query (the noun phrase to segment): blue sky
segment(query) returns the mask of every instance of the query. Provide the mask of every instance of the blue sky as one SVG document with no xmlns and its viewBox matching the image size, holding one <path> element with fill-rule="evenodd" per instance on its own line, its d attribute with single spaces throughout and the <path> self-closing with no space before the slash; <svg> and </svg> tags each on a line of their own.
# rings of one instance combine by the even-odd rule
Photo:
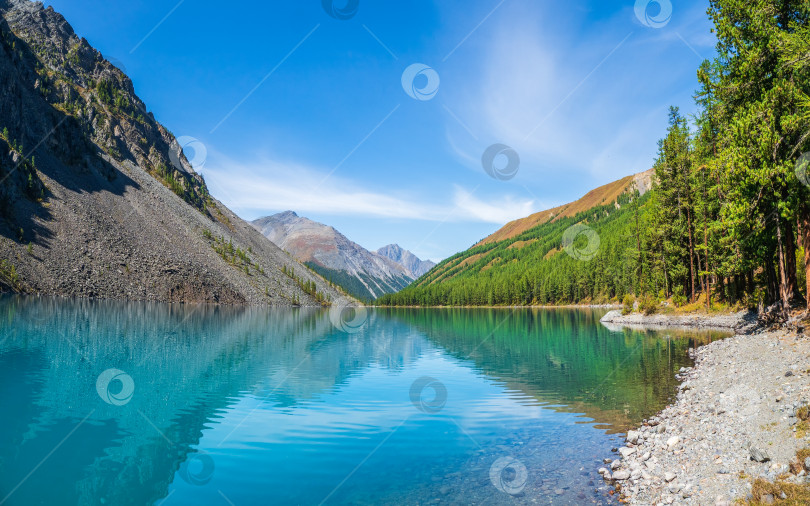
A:
<svg viewBox="0 0 810 506">
<path fill-rule="evenodd" d="M 639 18 L 634 1 L 466 0 L 389 2 L 360 0 L 355 15 L 343 21 L 329 16 L 320 0 L 223 3 L 206 0 L 161 1 L 55 0 L 46 3 L 65 15 L 78 34 L 126 70 L 147 107 L 176 135 L 199 139 L 187 149 L 215 196 L 247 220 L 289 209 L 335 227 L 369 250 L 395 242 L 423 257 L 438 260 L 468 247 L 510 220 L 575 199 L 595 187 L 650 167 L 655 157 L 657 139 L 663 136 L 670 104 L 692 113 L 698 63 L 713 54 L 714 40 L 706 13 L 708 1 L 673 1 L 669 20 L 660 27 L 646 26 L 665 19 L 668 0 L 642 5 Z M 496 142 L 511 147 L 521 160 L 516 176 L 506 181 L 490 177 L 481 165 L 482 154 Z M 439 88 L 429 101 L 411 98 L 401 82 L 404 70 L 417 62 L 434 70 Z M 430 84 L 424 71 L 413 81 L 417 90 Z M 343 8 L 347 0 L 335 0 L 336 8 Z M 495 165 L 502 168 L 506 158 L 498 157 Z"/>
</svg>

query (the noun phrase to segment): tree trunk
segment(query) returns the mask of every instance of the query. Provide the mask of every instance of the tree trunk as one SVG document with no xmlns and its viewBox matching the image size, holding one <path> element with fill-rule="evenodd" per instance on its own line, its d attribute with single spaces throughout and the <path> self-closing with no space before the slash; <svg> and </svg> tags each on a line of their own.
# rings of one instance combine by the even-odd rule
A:
<svg viewBox="0 0 810 506">
<path fill-rule="evenodd" d="M 765 263 L 764 268 L 767 278 L 767 292 L 768 298 L 765 305 L 769 306 L 779 299 L 779 289 L 776 273 L 776 267 L 774 263 L 775 252 L 771 252 L 768 259 Z"/>
<path fill-rule="evenodd" d="M 797 284 L 795 270 L 795 252 L 793 248 L 792 228 L 789 222 L 785 223 L 778 214 L 775 219 L 776 221 L 778 266 L 779 278 L 779 294 L 783 311 L 786 315 L 790 308 L 794 299 Z"/>
<path fill-rule="evenodd" d="M 704 255 L 705 277 L 705 283 L 706 305 L 707 313 L 710 309 L 711 301 L 711 288 L 709 274 L 709 259 L 708 236 L 708 221 L 709 219 L 707 207 L 707 202 L 706 179 L 705 172 L 703 172 L 703 189 L 704 233 Z"/>
<path fill-rule="evenodd" d="M 806 299 L 807 303 L 806 307 L 808 312 L 810 312 L 810 208 L 805 204 L 799 205 L 799 225 L 800 241 L 804 251 L 804 264 L 806 283 Z"/>
<path fill-rule="evenodd" d="M 787 278 L 787 284 L 786 289 L 788 293 L 791 304 L 795 303 L 801 296 L 798 286 L 796 258 L 796 243 L 792 221 L 783 222 L 784 228 L 785 262 L 785 266 Z"/>
<path fill-rule="evenodd" d="M 638 277 L 637 284 L 640 288 L 642 294 L 644 290 L 643 285 L 643 266 L 639 224 L 638 205 L 639 192 L 637 190 L 634 197 L 635 219 L 637 250 L 638 257 L 637 266 Z"/>
<path fill-rule="evenodd" d="M 669 283 L 667 271 L 667 267 L 663 244 L 662 240 L 661 247 L 661 254 L 665 286 L 664 292 L 665 294 L 665 298 L 669 298 L 670 291 L 669 290 Z"/>
<path fill-rule="evenodd" d="M 695 275 L 694 254 L 693 235 L 691 209 L 687 208 L 687 218 L 689 246 L 690 270 L 690 279 L 691 297 L 690 302 L 695 302 Z"/>
</svg>

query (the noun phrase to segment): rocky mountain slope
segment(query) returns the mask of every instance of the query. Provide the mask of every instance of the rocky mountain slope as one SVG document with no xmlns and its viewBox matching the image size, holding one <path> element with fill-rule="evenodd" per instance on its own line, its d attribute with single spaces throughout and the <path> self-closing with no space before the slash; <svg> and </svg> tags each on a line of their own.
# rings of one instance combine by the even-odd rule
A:
<svg viewBox="0 0 810 506">
<path fill-rule="evenodd" d="M 381 248 L 390 254 L 369 251 L 349 239 L 332 227 L 300 216 L 290 210 L 289 211 L 255 220 L 251 223 L 268 239 L 320 274 L 336 283 L 352 294 L 363 299 L 373 299 L 387 293 L 393 293 L 407 286 L 424 272 L 424 263 L 412 254 L 396 245 Z M 414 267 L 420 274 L 413 272 Z M 407 265 L 398 261 L 403 260 Z"/>
<path fill-rule="evenodd" d="M 210 195 L 202 178 L 196 174 L 182 153 L 173 135 L 154 119 L 137 96 L 130 79 L 75 33 L 66 20 L 51 8 L 25 0 L 0 0 L 0 291 L 53 295 L 181 302 L 210 302 L 264 305 L 317 305 L 343 299 L 341 293 L 272 244 Z"/>
<path fill-rule="evenodd" d="M 421 260 L 409 251 L 402 248 L 396 244 L 392 244 L 378 249 L 377 253 L 392 260 L 406 268 L 414 278 L 418 278 L 426 273 L 437 264 L 429 260 Z"/>
</svg>

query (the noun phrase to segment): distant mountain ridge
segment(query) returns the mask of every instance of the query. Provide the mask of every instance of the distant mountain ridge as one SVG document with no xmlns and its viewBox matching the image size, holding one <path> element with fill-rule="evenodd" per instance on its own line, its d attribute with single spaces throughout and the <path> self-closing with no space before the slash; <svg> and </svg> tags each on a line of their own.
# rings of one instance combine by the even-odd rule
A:
<svg viewBox="0 0 810 506">
<path fill-rule="evenodd" d="M 421 260 L 409 251 L 402 248 L 396 244 L 391 244 L 378 249 L 377 253 L 392 260 L 405 267 L 415 278 L 419 278 L 436 265 L 435 262 L 428 260 Z"/>
<path fill-rule="evenodd" d="M 422 261 L 410 252 L 397 245 L 389 245 L 376 252 L 370 251 L 349 239 L 333 227 L 302 217 L 290 210 L 252 221 L 253 226 L 272 242 L 289 253 L 298 260 L 345 289 L 350 294 L 365 299 L 374 299 L 386 293 L 393 293 L 404 288 L 432 267 L 433 263 L 429 261 Z"/>
</svg>

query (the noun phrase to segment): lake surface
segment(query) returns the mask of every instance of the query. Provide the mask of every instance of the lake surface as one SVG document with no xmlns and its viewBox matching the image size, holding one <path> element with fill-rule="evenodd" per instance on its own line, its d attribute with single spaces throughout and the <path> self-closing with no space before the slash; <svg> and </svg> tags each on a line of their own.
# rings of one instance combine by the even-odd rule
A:
<svg viewBox="0 0 810 506">
<path fill-rule="evenodd" d="M 610 504 L 612 500 L 596 472 L 626 430 L 662 408 L 677 392 L 677 369 L 690 364 L 687 349 L 722 335 L 608 329 L 598 322 L 604 310 L 440 309 L 370 310 L 356 314 L 304 309 L 282 310 L 2 297 L 0 309 L 0 504 L 94 505 L 209 504 L 215 505 L 320 504 Z"/>
</svg>

